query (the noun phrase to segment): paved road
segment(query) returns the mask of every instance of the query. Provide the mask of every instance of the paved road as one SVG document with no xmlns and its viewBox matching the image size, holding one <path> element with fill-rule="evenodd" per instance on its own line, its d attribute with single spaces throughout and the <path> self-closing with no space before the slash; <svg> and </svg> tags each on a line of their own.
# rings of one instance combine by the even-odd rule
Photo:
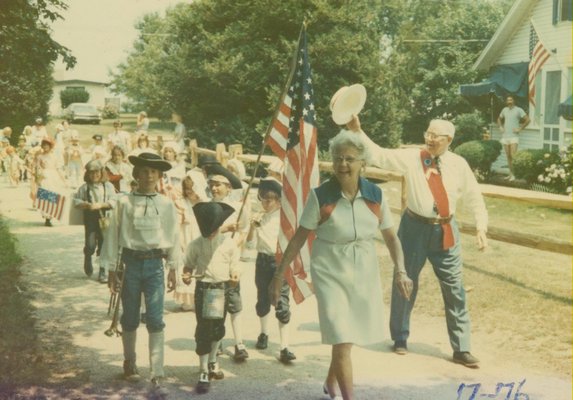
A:
<svg viewBox="0 0 573 400">
<path fill-rule="evenodd" d="M 107 288 L 84 275 L 82 269 L 83 227 L 59 225 L 49 228 L 44 227 L 40 215 L 31 207 L 26 188 L 10 188 L 1 182 L 0 211 L 7 219 L 19 242 L 20 251 L 26 258 L 23 270 L 27 290 L 32 292 L 37 313 L 39 336 L 44 348 L 59 352 L 55 360 L 49 359 L 52 376 L 36 385 L 18 388 L 18 396 L 44 396 L 48 398 L 107 399 L 149 399 L 148 383 L 128 384 L 121 380 L 122 353 L 120 339 L 107 337 L 103 334 L 111 322 L 106 315 L 108 296 Z M 571 381 L 543 375 L 543 371 L 526 371 L 519 366 L 518 355 L 515 360 L 497 359 L 496 344 L 484 335 L 473 335 L 474 353 L 482 359 L 481 369 L 472 370 L 452 363 L 444 319 L 417 315 L 413 320 L 410 354 L 401 357 L 391 352 L 388 334 L 382 343 L 364 348 L 355 347 L 353 353 L 356 399 L 433 400 L 488 398 L 518 400 L 535 399 L 560 400 L 571 399 Z M 269 349 L 261 351 L 254 349 L 259 327 L 255 311 L 254 266 L 252 262 L 243 264 L 242 292 L 244 304 L 243 321 L 244 335 L 250 356 L 247 362 L 237 365 L 229 356 L 232 350 L 232 333 L 228 322 L 225 342 L 227 354 L 219 358 L 226 378 L 213 384 L 210 394 L 200 396 L 193 391 L 198 377 L 198 358 L 194 352 L 193 336 L 195 321 L 193 312 L 181 312 L 169 296 L 166 302 L 166 342 L 165 367 L 171 400 L 198 397 L 208 399 L 323 399 L 321 386 L 327 372 L 331 348 L 321 344 L 315 302 L 312 298 L 293 308 L 290 336 L 291 348 L 299 358 L 291 365 L 285 366 L 278 362 L 278 328 L 272 323 Z M 138 350 L 140 371 L 144 377 L 148 376 L 146 329 L 139 327 Z M 511 396 L 506 397 L 510 387 L 502 388 L 495 398 L 496 386 L 500 384 L 514 384 Z M 388 319 L 388 304 L 383 304 L 381 310 Z M 522 381 L 520 396 L 516 391 Z"/>
</svg>

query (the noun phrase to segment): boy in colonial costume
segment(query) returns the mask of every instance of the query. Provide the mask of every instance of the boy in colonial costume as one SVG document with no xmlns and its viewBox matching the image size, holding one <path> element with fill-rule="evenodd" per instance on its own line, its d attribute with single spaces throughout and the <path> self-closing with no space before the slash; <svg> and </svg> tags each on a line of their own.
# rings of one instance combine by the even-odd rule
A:
<svg viewBox="0 0 573 400">
<path fill-rule="evenodd" d="M 189 276 L 194 272 L 198 276 L 195 289 L 195 299 L 197 326 L 195 331 L 196 351 L 200 359 L 200 377 L 197 387 L 197 393 L 206 393 L 209 389 L 211 379 L 223 379 L 224 375 L 219 366 L 217 359 L 219 344 L 225 334 L 225 319 L 226 315 L 225 300 L 225 285 L 237 286 L 240 274 L 239 265 L 239 258 L 240 252 L 234 240 L 230 237 L 221 233 L 220 228 L 225 221 L 235 210 L 227 204 L 219 202 L 201 202 L 192 207 L 202 235 L 195 239 L 188 245 L 185 258 L 185 271 L 188 277 L 183 281 L 188 285 L 190 281 Z"/>
<path fill-rule="evenodd" d="M 164 172 L 171 168 L 170 164 L 158 155 L 150 153 L 142 153 L 137 156 L 129 156 L 129 160 L 134 166 L 132 175 L 139 185 L 135 191 L 120 198 L 112 214 L 102 253 L 102 265 L 110 270 L 109 284 L 111 291 L 115 290 L 113 269 L 120 255 L 125 267 L 121 297 L 123 312 L 120 322 L 123 330 L 122 338 L 124 357 L 124 378 L 129 381 L 136 381 L 140 379 L 136 365 L 136 330 L 140 322 L 141 293 L 144 295 L 146 310 L 146 327 L 149 334 L 150 370 L 153 389 L 157 395 L 167 395 L 167 390 L 162 386 L 164 347 L 164 326 L 163 315 L 165 287 L 164 272 L 164 260 L 169 271 L 167 281 L 168 289 L 175 286 L 175 269 L 181 258 L 181 250 L 179 242 L 179 226 L 175 206 L 171 200 L 157 193 L 156 187 Z"/>
<path fill-rule="evenodd" d="M 224 203 L 234 208 L 235 212 L 228 217 L 221 228 L 221 232 L 234 239 L 235 244 L 240 252 L 248 234 L 250 214 L 247 207 L 245 207 L 239 219 L 238 213 L 241 207 L 241 203 L 233 200 L 233 190 L 242 188 L 240 180 L 222 165 L 212 165 L 208 167 L 209 175 L 207 181 L 214 202 Z M 240 283 L 233 285 L 226 284 L 226 308 L 229 313 L 235 341 L 234 356 L 234 361 L 245 361 L 249 355 L 243 342 L 241 321 L 242 301 L 240 290 Z"/>
<path fill-rule="evenodd" d="M 251 227 L 247 239 L 248 246 L 256 244 L 257 255 L 256 259 L 255 282 L 257 289 L 256 313 L 260 320 L 261 331 L 256 344 L 256 349 L 266 349 L 268 345 L 268 323 L 271 306 L 269 288 L 277 267 L 275 256 L 280 228 L 280 217 L 282 186 L 277 179 L 270 177 L 259 180 L 258 197 L 264 212 L 251 220 Z M 288 350 L 288 325 L 291 315 L 289 301 L 290 288 L 285 279 L 280 291 L 280 295 L 275 308 L 275 316 L 279 322 L 280 348 L 279 360 L 284 363 L 288 363 L 296 359 L 295 355 Z"/>
</svg>

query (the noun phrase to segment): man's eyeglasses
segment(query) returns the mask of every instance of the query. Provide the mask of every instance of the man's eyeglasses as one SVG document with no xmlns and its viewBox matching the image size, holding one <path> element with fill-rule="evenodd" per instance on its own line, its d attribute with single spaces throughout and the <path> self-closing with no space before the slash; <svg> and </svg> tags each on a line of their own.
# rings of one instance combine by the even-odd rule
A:
<svg viewBox="0 0 573 400">
<path fill-rule="evenodd" d="M 361 158 L 357 158 L 350 156 L 334 156 L 333 159 L 333 163 L 337 163 L 339 164 L 345 161 L 350 164 L 356 162 L 356 161 L 360 161 L 362 160 Z"/>
<path fill-rule="evenodd" d="M 433 132 L 428 132 L 427 130 L 424 134 L 424 138 L 430 140 L 435 140 L 448 137 L 448 135 L 440 135 Z"/>
</svg>

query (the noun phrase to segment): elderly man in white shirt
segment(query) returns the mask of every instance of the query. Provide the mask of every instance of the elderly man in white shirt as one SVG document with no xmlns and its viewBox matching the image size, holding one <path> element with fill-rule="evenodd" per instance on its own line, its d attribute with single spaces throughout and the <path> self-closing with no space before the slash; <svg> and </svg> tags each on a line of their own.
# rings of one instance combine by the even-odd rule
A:
<svg viewBox="0 0 573 400">
<path fill-rule="evenodd" d="M 181 249 L 179 243 L 179 225 L 175 205 L 170 199 L 157 193 L 156 187 L 164 172 L 171 168 L 171 164 L 154 153 L 142 153 L 138 156 L 129 156 L 129 160 L 134 166 L 132 175 L 139 184 L 136 191 L 120 198 L 110 218 L 110 224 L 105 237 L 101 258 L 102 265 L 112 271 L 120 255 L 125 266 L 123 286 L 121 297 L 123 312 L 120 322 L 123 330 L 122 338 L 124 357 L 124 378 L 129 381 L 136 381 L 140 379 L 136 365 L 136 330 L 140 322 L 141 293 L 144 295 L 146 310 L 146 326 L 149 334 L 150 370 L 153 389 L 158 395 L 164 395 L 168 393 L 163 385 L 164 329 L 163 313 L 165 288 L 164 271 L 164 258 L 168 271 L 168 288 L 174 288 L 176 282 L 175 269 L 181 261 Z M 114 276 L 109 276 L 110 290 L 114 290 Z"/>
<path fill-rule="evenodd" d="M 407 189 L 407 208 L 402 217 L 398 234 L 400 238 L 405 258 L 406 273 L 414 281 L 414 288 L 409 300 L 401 297 L 397 287 L 393 285 L 390 322 L 391 337 L 394 341 L 394 351 L 398 354 L 407 354 L 407 341 L 410 331 L 410 316 L 417 296 L 419 274 L 426 261 L 429 260 L 439 281 L 445 305 L 447 326 L 451 345 L 454 351 L 453 361 L 468 367 L 477 367 L 480 361 L 470 353 L 470 321 L 462 278 L 462 264 L 460 235 L 455 217 L 456 205 L 460 199 L 472 211 L 477 229 L 477 243 L 480 250 L 487 246 L 487 232 L 488 215 L 479 186 L 467 162 L 461 157 L 447 150 L 454 136 L 455 128 L 451 122 L 443 120 L 432 120 L 424 136 L 426 146 L 422 149 L 384 149 L 374 143 L 361 129 L 358 117 L 354 116 L 347 128 L 362 135 L 371 152 L 371 164 L 385 169 L 401 171 L 405 174 Z"/>
</svg>

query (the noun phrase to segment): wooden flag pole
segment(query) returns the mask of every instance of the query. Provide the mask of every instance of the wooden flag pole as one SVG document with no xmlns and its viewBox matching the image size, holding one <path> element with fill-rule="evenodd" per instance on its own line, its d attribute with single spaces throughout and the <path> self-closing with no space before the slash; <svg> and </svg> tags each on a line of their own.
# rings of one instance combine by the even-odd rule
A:
<svg viewBox="0 0 573 400">
<path fill-rule="evenodd" d="M 265 133 L 255 164 L 254 169 L 243 197 L 241 206 L 237 218 L 237 224 L 241 217 L 251 188 L 259 166 L 262 155 L 266 147 L 266 143 L 272 129 L 273 123 L 277 117 L 280 111 L 280 107 L 283 103 L 293 78 L 299 51 L 299 45 L 302 35 L 306 28 L 306 21 L 303 21 L 294 53 L 291 62 L 291 66 L 288 78 L 283 90 L 279 101 L 276 107 L 272 118 Z M 232 237 L 234 237 L 235 232 L 233 232 Z"/>
</svg>

